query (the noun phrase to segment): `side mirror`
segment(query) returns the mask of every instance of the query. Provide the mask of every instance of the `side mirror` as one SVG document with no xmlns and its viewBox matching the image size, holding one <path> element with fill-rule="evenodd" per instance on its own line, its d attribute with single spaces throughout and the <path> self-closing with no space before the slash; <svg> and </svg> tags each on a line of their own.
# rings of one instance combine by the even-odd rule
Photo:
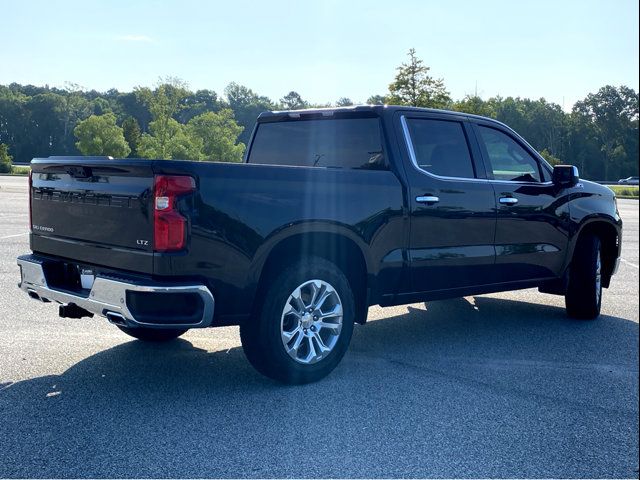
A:
<svg viewBox="0 0 640 480">
<path fill-rule="evenodd" d="M 556 165 L 553 170 L 553 181 L 554 185 L 561 187 L 568 188 L 573 187 L 578 184 L 579 180 L 579 174 L 577 166 L 567 165 Z"/>
</svg>

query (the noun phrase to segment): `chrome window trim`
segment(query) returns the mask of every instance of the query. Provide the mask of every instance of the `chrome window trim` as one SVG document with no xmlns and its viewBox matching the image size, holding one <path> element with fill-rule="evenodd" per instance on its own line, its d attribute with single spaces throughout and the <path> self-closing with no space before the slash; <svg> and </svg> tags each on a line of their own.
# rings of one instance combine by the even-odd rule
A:
<svg viewBox="0 0 640 480">
<path fill-rule="evenodd" d="M 442 176 L 429 172 L 418 165 L 406 119 L 406 115 L 401 115 L 400 120 L 404 138 L 412 165 L 419 173 L 424 174 L 435 179 L 449 181 L 462 181 L 480 183 L 491 183 L 517 185 L 552 185 L 553 181 L 543 182 L 534 182 L 514 181 L 494 179 L 488 179 L 461 177 L 456 177 Z M 473 156 L 470 149 L 470 156 Z"/>
</svg>

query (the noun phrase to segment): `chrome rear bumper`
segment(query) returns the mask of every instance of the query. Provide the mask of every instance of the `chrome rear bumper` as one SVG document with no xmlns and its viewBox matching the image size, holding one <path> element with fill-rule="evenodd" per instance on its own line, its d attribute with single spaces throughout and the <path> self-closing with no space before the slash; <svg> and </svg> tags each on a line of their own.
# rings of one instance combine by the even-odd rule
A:
<svg viewBox="0 0 640 480">
<path fill-rule="evenodd" d="M 17 262 L 21 271 L 21 281 L 19 286 L 33 298 L 46 302 L 51 301 L 66 305 L 73 304 L 91 313 L 106 317 L 114 323 L 131 327 L 174 328 L 197 328 L 208 327 L 212 323 L 215 303 L 214 298 L 208 288 L 203 285 L 184 285 L 168 286 L 136 283 L 104 276 L 97 275 L 92 287 L 86 296 L 76 293 L 53 288 L 48 284 L 41 260 L 31 254 L 17 258 Z M 201 298 L 203 306 L 201 319 L 194 323 L 153 323 L 137 320 L 127 304 L 127 291 L 136 292 L 147 292 L 160 294 L 187 293 L 197 294 Z"/>
</svg>

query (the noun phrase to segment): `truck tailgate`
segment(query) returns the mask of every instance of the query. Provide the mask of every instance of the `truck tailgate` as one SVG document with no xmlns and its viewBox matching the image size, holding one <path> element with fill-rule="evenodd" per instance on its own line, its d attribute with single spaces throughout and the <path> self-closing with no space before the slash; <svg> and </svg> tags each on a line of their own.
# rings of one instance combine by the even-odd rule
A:
<svg viewBox="0 0 640 480">
<path fill-rule="evenodd" d="M 34 252 L 70 258 L 79 261 L 143 273 L 153 273 L 153 173 L 151 161 L 131 160 L 49 158 L 32 161 L 31 215 L 32 223 L 31 247 Z"/>
</svg>

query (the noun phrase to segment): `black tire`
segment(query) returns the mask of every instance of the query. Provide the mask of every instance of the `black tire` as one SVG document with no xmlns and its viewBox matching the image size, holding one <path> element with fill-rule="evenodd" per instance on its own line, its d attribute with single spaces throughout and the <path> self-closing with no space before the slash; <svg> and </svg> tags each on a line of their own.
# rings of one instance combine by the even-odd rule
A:
<svg viewBox="0 0 640 480">
<path fill-rule="evenodd" d="M 602 270 L 601 243 L 597 236 L 589 234 L 579 239 L 570 267 L 568 288 L 565 297 L 566 313 L 573 318 L 589 320 L 598 317 L 601 309 L 602 291 L 602 285 L 601 274 Z"/>
<path fill-rule="evenodd" d="M 116 325 L 121 331 L 130 336 L 143 341 L 154 342 L 164 342 L 176 339 L 187 331 L 187 329 L 159 329 L 140 327 L 125 327 L 118 325 Z"/>
<path fill-rule="evenodd" d="M 270 281 L 262 296 L 260 311 L 252 319 L 240 325 L 240 333 L 243 349 L 248 360 L 259 372 L 268 377 L 287 384 L 302 384 L 318 381 L 330 373 L 342 359 L 349 345 L 353 330 L 355 315 L 355 303 L 352 290 L 346 277 L 338 267 L 329 261 L 316 257 L 307 257 L 287 268 Z M 337 293 L 342 305 L 342 327 L 331 351 L 315 363 L 309 364 L 299 363 L 286 352 L 281 335 L 281 323 L 284 308 L 290 296 L 298 287 L 311 280 L 318 280 L 328 283 Z"/>
</svg>

